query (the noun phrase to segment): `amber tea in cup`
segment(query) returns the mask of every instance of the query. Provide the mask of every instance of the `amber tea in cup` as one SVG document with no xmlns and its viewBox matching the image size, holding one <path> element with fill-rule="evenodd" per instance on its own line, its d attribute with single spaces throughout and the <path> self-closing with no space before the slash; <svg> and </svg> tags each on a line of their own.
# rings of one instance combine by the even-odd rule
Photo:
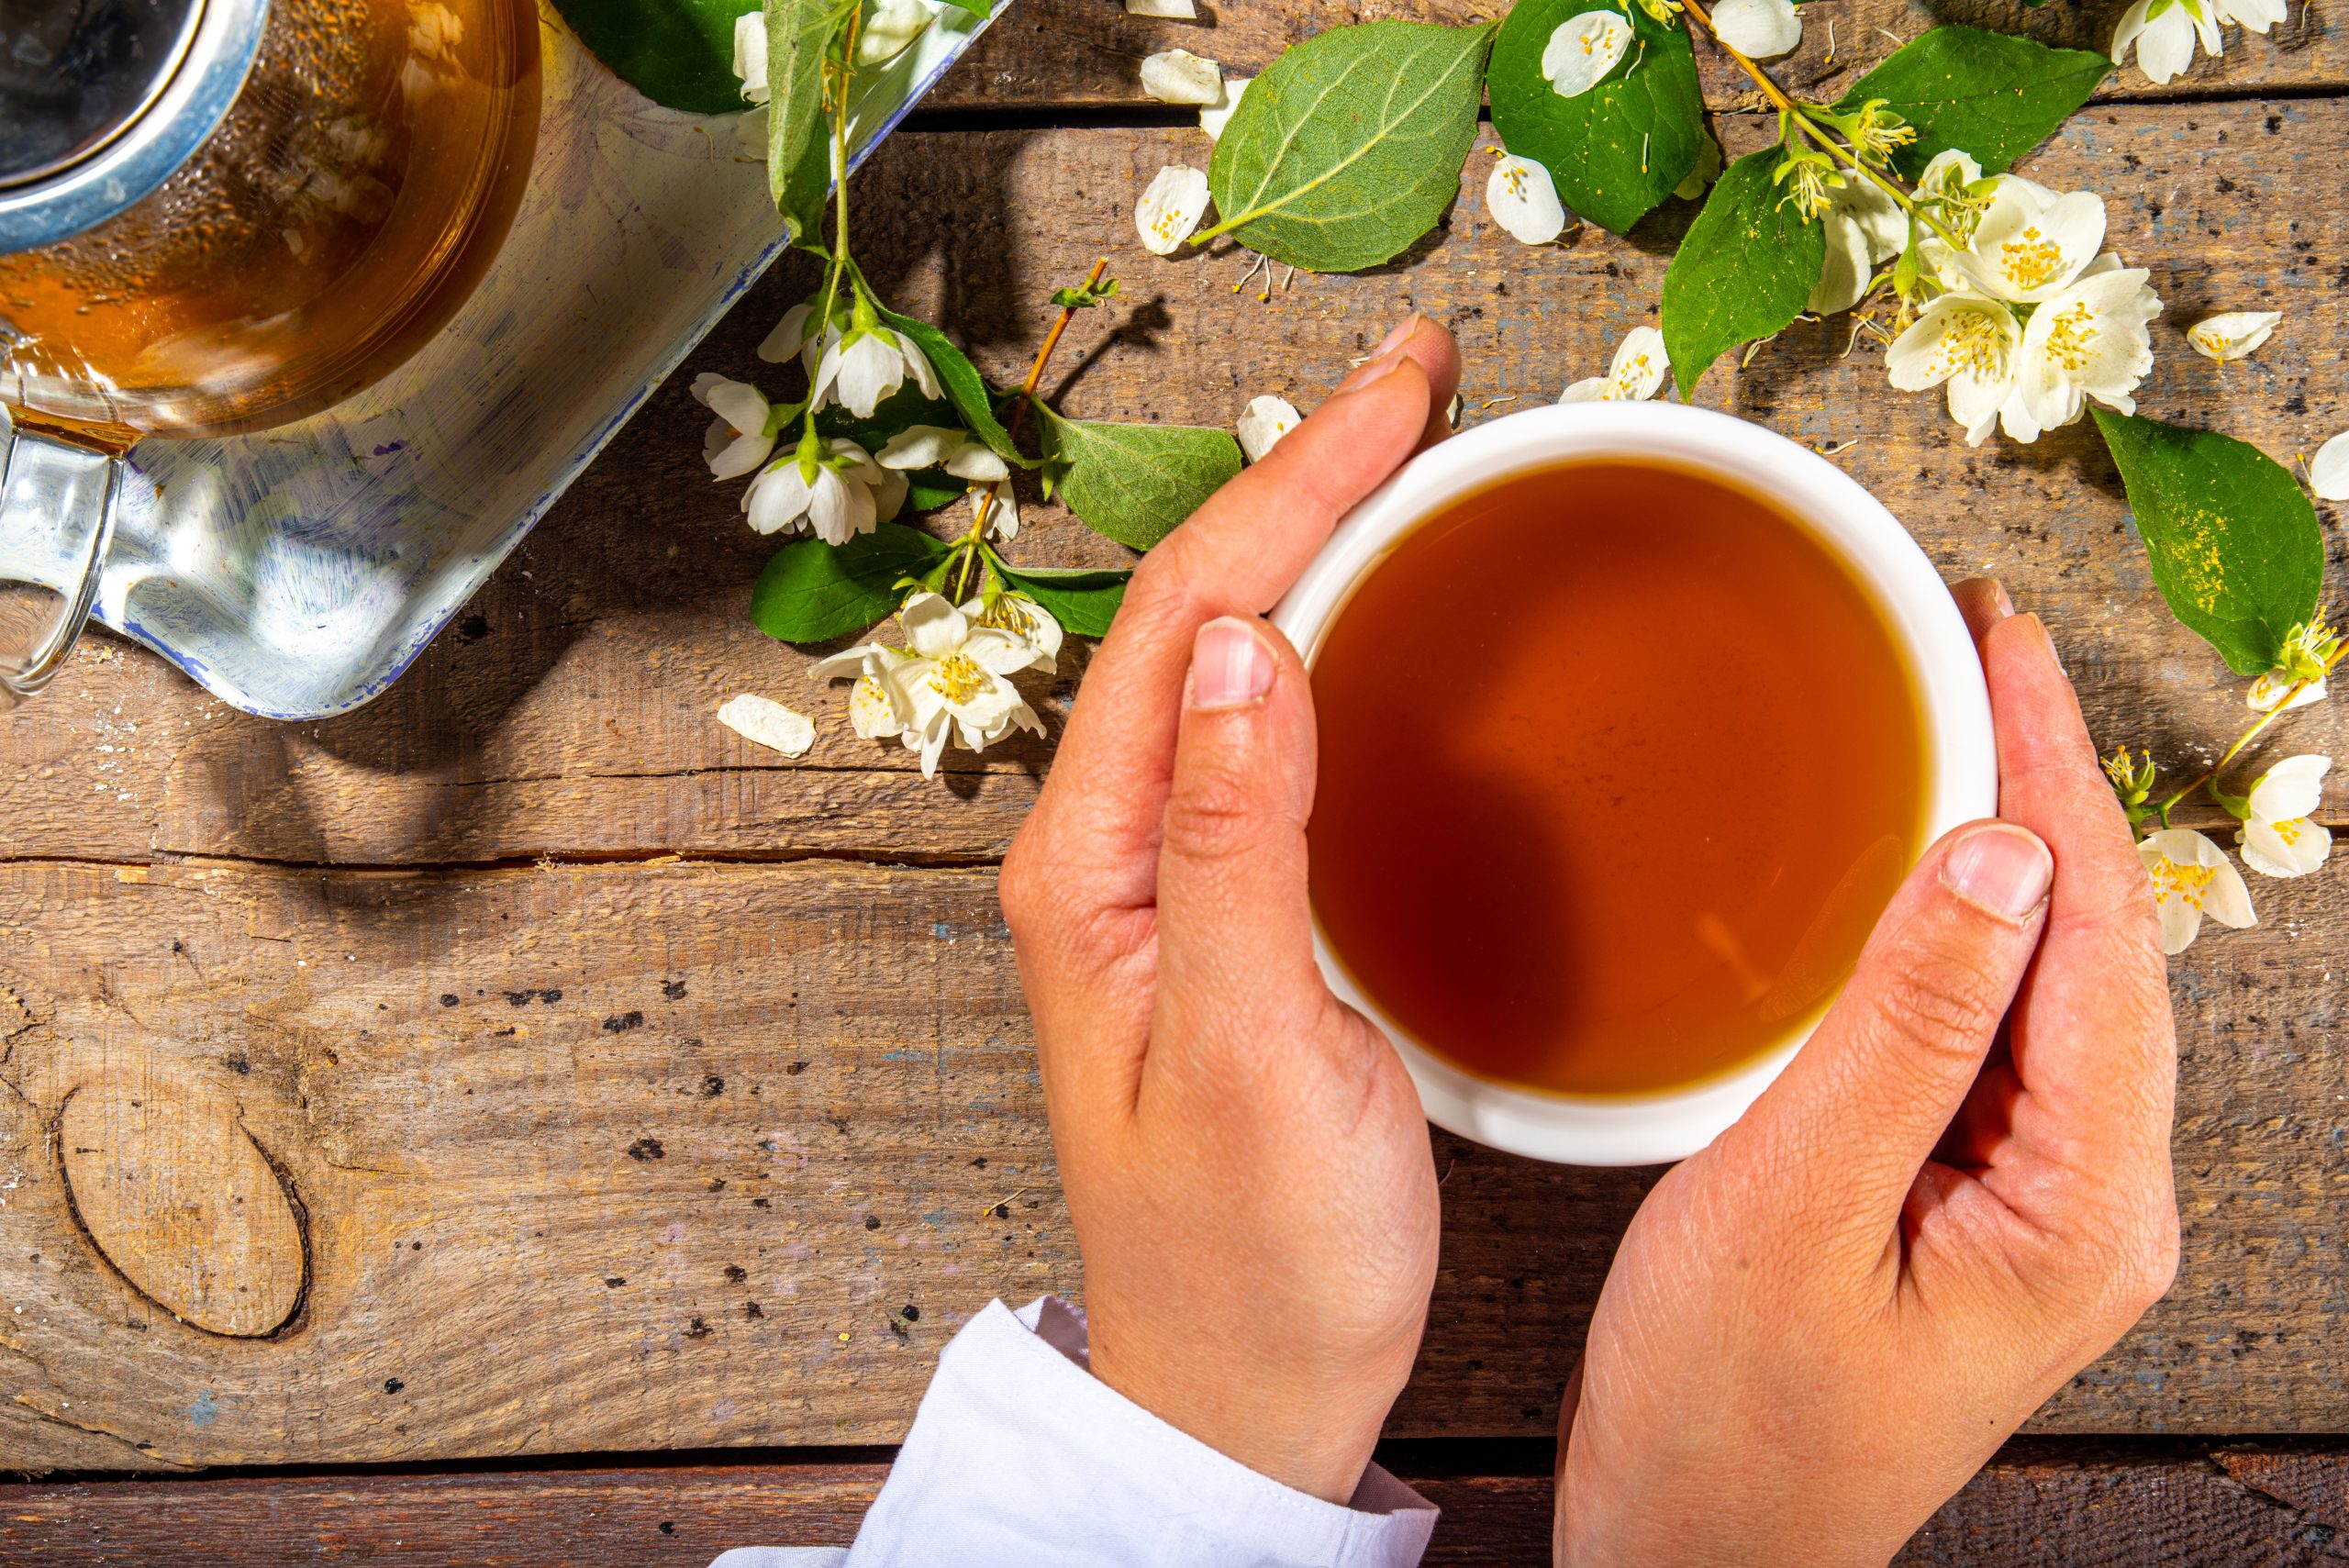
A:
<svg viewBox="0 0 2349 1568">
<path fill-rule="evenodd" d="M 1426 1050 L 1478 1078 L 1542 1094 L 1604 1097 L 1663 1094 L 1730 1075 L 1808 1029 L 1849 975 L 1868 932 L 1926 840 L 1931 762 L 1920 679 L 1883 605 L 1842 557 L 1796 517 L 1725 479 L 1660 461 L 1584 460 L 1517 473 L 1452 500 L 1409 529 L 1353 584 L 1311 653 L 1320 779 L 1309 831 L 1311 898 L 1325 946 L 1364 996 Z"/>
</svg>

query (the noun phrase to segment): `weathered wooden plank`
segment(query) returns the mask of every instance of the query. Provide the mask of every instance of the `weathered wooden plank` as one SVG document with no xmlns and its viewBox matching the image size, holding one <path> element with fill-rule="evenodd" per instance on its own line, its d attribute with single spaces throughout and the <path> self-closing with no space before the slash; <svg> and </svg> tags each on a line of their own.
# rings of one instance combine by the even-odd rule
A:
<svg viewBox="0 0 2349 1568">
<path fill-rule="evenodd" d="M 743 1544 L 845 1545 L 887 1472 L 878 1459 L 839 1462 L 561 1469 L 459 1474 L 403 1473 L 0 1485 L 0 1557 L 66 1567 L 130 1562 L 216 1561 L 259 1568 L 365 1562 L 377 1568 L 507 1568 L 561 1563 L 570 1568 L 700 1568 L 720 1551 Z M 2340 1450 L 2109 1450 L 2026 1441 L 2002 1453 L 1942 1509 L 1895 1560 L 1899 1568 L 2074 1568 L 2099 1562 L 2153 1568 L 2283 1568 L 2342 1561 L 2336 1537 L 2349 1523 L 2340 1499 L 2349 1465 Z M 1430 1568 L 1527 1568 L 1548 1560 L 1552 1486 L 1546 1473 L 1479 1474 L 1422 1469 L 1402 1455 L 1388 1462 L 1443 1511 L 1427 1558 Z M 2329 1491 L 2321 1504 L 2279 1497 L 2257 1479 L 2284 1467 Z"/>
<path fill-rule="evenodd" d="M 769 551 L 697 465 L 703 414 L 685 392 L 692 373 L 707 369 L 787 384 L 751 348 L 809 276 L 785 268 L 735 311 L 404 681 L 373 706 L 328 724 L 282 726 L 237 716 L 119 643 L 85 650 L 46 699 L 0 720 L 0 853 L 130 860 L 199 853 L 301 862 L 472 862 L 540 855 L 850 853 L 924 860 L 999 854 L 1030 801 L 1049 748 L 1024 740 L 980 760 L 951 753 L 952 781 L 924 784 L 903 752 L 856 740 L 803 675 L 807 661 L 743 624 L 748 587 Z M 872 273 L 885 292 L 950 320 L 993 375 L 1016 382 L 1049 318 L 1040 296 L 1105 253 L 1128 284 L 1122 308 L 1083 318 L 1062 359 L 1073 413 L 1227 424 L 1253 393 L 1276 390 L 1307 406 L 1402 313 L 1418 308 L 1451 322 L 1463 339 L 1471 420 L 1553 396 L 1653 310 L 1667 249 L 1583 229 L 1566 245 L 1535 253 L 1497 233 L 1483 215 L 1480 175 L 1440 239 L 1404 268 L 1235 293 L 1236 255 L 1151 258 L 1135 242 L 1128 206 L 1150 170 L 1204 150 L 1193 132 L 1095 129 L 896 138 L 863 180 Z M 2031 169 L 2051 183 L 2107 190 L 2114 247 L 2151 269 L 2166 301 L 2146 411 L 2220 425 L 2288 459 L 2349 423 L 2338 344 L 2349 340 L 2349 206 L 2333 174 L 2349 152 L 2349 121 L 2329 101 L 2117 107 L 2079 117 Z M 1822 447 L 1857 440 L 1835 459 L 1904 517 L 1946 574 L 1995 570 L 2055 625 L 2105 743 L 2152 741 L 2180 763 L 2240 723 L 2240 684 L 2158 604 L 2102 450 L 2086 425 L 2025 447 L 1965 448 L 1935 399 L 1890 392 L 1873 345 L 1844 357 L 1841 322 L 1792 329 L 1741 374 L 1716 369 L 1698 395 Z M 709 717 L 718 700 L 744 688 L 778 695 L 825 714 L 818 751 L 798 765 L 740 741 Z M 2255 359 L 2221 369 L 2188 350 L 2182 328 L 2212 308 L 2285 310 L 2277 337 Z M 1013 556 L 1034 562 L 1112 563 L 1127 554 L 1037 503 Z M 2349 737 L 2332 707 L 2291 720 L 2306 742 L 2339 752 Z M 1039 704 L 1053 726 L 1081 654 Z M 938 242 L 937 214 L 957 214 L 951 246 Z"/>
<path fill-rule="evenodd" d="M 1138 84 L 1139 61 L 1150 52 L 1178 47 L 1220 61 L 1230 75 L 1254 75 L 1288 46 L 1334 26 L 1388 17 L 1463 25 L 1507 9 L 1480 0 L 1303 0 L 1281 6 L 1202 4 L 1197 22 L 1128 17 L 1110 0 L 1017 0 L 927 102 L 931 107 L 997 108 L 1148 104 Z M 2069 3 L 2029 8 L 2014 0 L 1813 0 L 1804 7 L 1805 38 L 1796 53 L 1772 65 L 1775 79 L 1805 97 L 1831 102 L 1904 40 L 1943 23 L 1957 22 L 2032 37 L 2052 45 L 2103 51 L 2108 46 L 2121 6 Z M 2349 57 L 2322 7 L 2302 7 L 2265 38 L 2229 28 L 2224 58 L 2202 61 L 2164 87 L 2154 87 L 2132 65 L 2108 78 L 2102 93 L 2110 98 L 2139 99 L 2332 88 L 2349 84 Z M 1751 82 L 1702 43 L 1698 49 L 1709 103 L 1719 108 L 1751 99 Z"/>
<path fill-rule="evenodd" d="M 945 1335 L 990 1297 L 1082 1289 L 1044 1126 L 1029 1029 L 988 872 L 814 864 L 571 866 L 458 873 L 272 871 L 227 864 L 0 866 L 0 1468 L 359 1462 L 752 1444 L 895 1441 Z M 2173 970 L 2186 1051 L 2176 1145 L 2187 1257 L 2172 1296 L 2042 1412 L 2041 1430 L 2321 1431 L 2349 1429 L 2349 1388 L 2331 1330 L 2349 1304 L 2349 1055 L 2332 969 L 2349 891 L 2325 876 L 2259 887 L 2266 925 L 2205 940 Z M 1436 1145 L 1447 1221 L 1442 1266 L 1422 1362 L 1393 1419 L 1398 1436 L 1538 1436 L 1548 1429 L 1614 1245 L 1653 1173 L 1544 1167 L 1445 1137 Z M 179 1320 L 111 1266 L 67 1202 L 55 1129 L 70 1095 L 104 1088 L 197 1146 L 231 1121 L 281 1172 L 302 1217 L 309 1283 L 294 1320 L 266 1338 L 228 1338 Z M 137 1150 L 106 1150 L 135 1178 Z"/>
</svg>

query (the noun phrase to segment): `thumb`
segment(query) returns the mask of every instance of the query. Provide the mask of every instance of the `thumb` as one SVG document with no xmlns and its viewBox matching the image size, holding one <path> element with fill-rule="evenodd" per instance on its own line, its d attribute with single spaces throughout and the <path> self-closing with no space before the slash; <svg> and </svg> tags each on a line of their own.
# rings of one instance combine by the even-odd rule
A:
<svg viewBox="0 0 2349 1568">
<path fill-rule="evenodd" d="M 1933 846 L 1903 884 L 1876 928 L 1845 991 L 1784 1073 L 1750 1108 L 1733 1136 L 1763 1162 L 1770 1190 L 1815 1220 L 1857 1230 L 1876 1250 L 1920 1169 L 1973 1085 L 2041 937 L 2054 866 L 2047 845 L 2024 828 L 1996 820 L 1961 826 Z"/>
<path fill-rule="evenodd" d="M 1304 663 L 1278 630 L 1255 618 L 1227 617 L 1207 622 L 1196 632 L 1159 847 L 1157 912 L 1160 1019 L 1179 1027 L 1152 1032 L 1184 1050 L 1269 1049 L 1272 1040 L 1309 1038 L 1308 1024 L 1328 999 L 1312 951 L 1305 831 L 1314 787 L 1315 743 L 1310 692 Z"/>
</svg>

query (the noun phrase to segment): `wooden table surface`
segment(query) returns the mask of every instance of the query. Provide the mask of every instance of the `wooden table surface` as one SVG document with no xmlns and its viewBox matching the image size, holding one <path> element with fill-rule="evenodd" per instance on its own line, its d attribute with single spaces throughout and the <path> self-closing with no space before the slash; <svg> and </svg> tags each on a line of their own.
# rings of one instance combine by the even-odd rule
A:
<svg viewBox="0 0 2349 1568">
<path fill-rule="evenodd" d="M 753 291 L 388 695 L 338 721 L 282 726 L 236 714 L 139 649 L 94 638 L 46 696 L 0 724 L 0 1467 L 36 1473 L 239 1471 L 228 1478 L 32 1481 L 0 1507 L 0 1557 L 88 1561 L 216 1543 L 240 1561 L 700 1562 L 729 1542 L 845 1540 L 886 1455 L 904 1430 L 941 1342 L 989 1297 L 1082 1292 L 993 872 L 1051 760 L 1049 741 L 951 756 L 935 782 L 810 705 L 803 656 L 747 625 L 748 586 L 769 551 L 701 467 L 692 373 L 766 374 L 751 347 L 811 277 L 787 265 Z M 1163 162 L 1206 160 L 1195 124 L 1139 96 L 1136 61 L 1178 43 L 1248 74 L 1318 28 L 1388 14 L 1465 21 L 1474 0 L 1211 6 L 1199 24 L 1130 18 L 1108 0 L 1019 0 L 860 179 L 862 251 L 883 295 L 944 321 L 996 381 L 1016 381 L 1048 320 L 1043 295 L 1105 253 L 1126 285 L 1117 309 L 1081 318 L 1057 363 L 1069 412 L 1227 425 L 1257 392 L 1313 400 L 1403 312 L 1427 311 L 1460 335 L 1471 421 L 1552 397 L 1653 311 L 1684 203 L 1620 239 L 1591 228 L 1538 255 L 1496 231 L 1475 196 L 1403 266 L 1237 293 L 1238 254 L 1146 255 L 1129 218 L 1139 185 Z M 2176 1289 L 1909 1549 L 1918 1562 L 2327 1561 L 2349 1516 L 2349 1361 L 2335 1335 L 2349 1297 L 2349 1058 L 2333 967 L 2349 963 L 2349 894 L 2332 869 L 2291 884 L 2254 879 L 2260 927 L 2210 936 L 2172 965 L 2183 1057 L 2176 1148 L 2186 1252 Z M 2044 182 L 2105 192 L 2114 248 L 2152 272 L 2165 305 L 2144 411 L 2225 428 L 2288 459 L 2349 424 L 2349 49 L 2319 4 L 2158 90 L 2130 70 L 2023 168 Z M 2088 427 L 1969 450 L 1934 397 L 1898 395 L 1841 323 L 1795 328 L 1698 397 L 1820 446 L 1903 517 L 1947 576 L 1994 571 L 2054 628 L 2101 743 L 2138 742 L 2185 766 L 2241 724 L 2241 684 L 2159 606 L 2109 465 Z M 1453 1508 L 1431 1562 L 1518 1563 L 1542 1556 L 1548 1433 L 1611 1248 L 1654 1173 L 1550 1168 L 1440 1136 L 1446 1240 L 1426 1351 L 1393 1417 L 1394 1461 Z M 2119 7 L 1813 0 L 1789 79 L 1821 97 L 1934 20 L 1965 19 L 2094 48 Z M 828 716 L 803 762 L 745 745 L 710 715 L 738 691 L 768 692 Z M 2222 369 L 2188 352 L 2181 328 L 2212 309 L 2286 312 L 2259 356 Z M 1036 502 L 1013 559 L 1109 565 L 1126 554 Z M 2343 750 L 2337 703 L 2294 719 L 2291 750 Z M 1083 657 L 1041 706 L 1056 733 Z M 1707 65 L 1715 106 L 1740 107 L 1736 83 Z"/>
</svg>

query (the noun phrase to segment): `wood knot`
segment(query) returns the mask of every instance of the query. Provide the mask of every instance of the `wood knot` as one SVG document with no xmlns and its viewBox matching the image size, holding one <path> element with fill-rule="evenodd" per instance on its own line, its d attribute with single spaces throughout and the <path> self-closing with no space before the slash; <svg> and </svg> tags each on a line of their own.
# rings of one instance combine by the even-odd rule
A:
<svg viewBox="0 0 2349 1568">
<path fill-rule="evenodd" d="M 307 1283 L 306 1218 L 290 1182 L 240 1123 L 232 1102 L 152 1077 L 87 1083 L 68 1095 L 55 1123 L 61 1173 L 73 1216 L 95 1248 L 132 1287 L 184 1322 L 226 1337 L 264 1337 L 284 1326 L 298 1311 Z"/>
</svg>

